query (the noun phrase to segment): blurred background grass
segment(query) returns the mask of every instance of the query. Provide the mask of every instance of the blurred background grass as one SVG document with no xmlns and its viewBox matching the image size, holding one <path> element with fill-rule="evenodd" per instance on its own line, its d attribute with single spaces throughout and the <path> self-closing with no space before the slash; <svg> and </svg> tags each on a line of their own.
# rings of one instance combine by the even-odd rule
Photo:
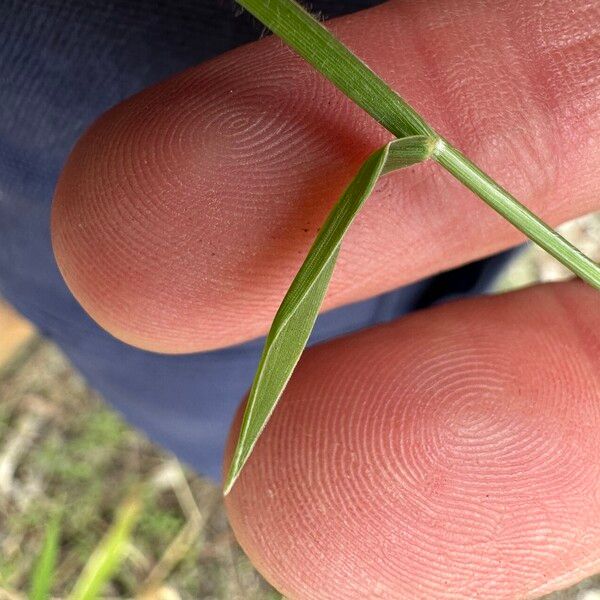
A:
<svg viewBox="0 0 600 600">
<path fill-rule="evenodd" d="M 113 522 L 119 506 L 139 487 L 143 506 L 124 560 L 102 596 L 108 598 L 216 598 L 264 599 L 276 597 L 255 573 L 236 544 L 226 521 L 219 488 L 185 469 L 176 461 L 126 425 L 119 416 L 103 404 L 72 369 L 61 353 L 52 345 L 35 337 L 20 351 L 21 356 L 0 375 L 0 581 L 6 598 L 24 598 L 36 559 L 40 551 L 48 522 L 58 513 L 61 519 L 61 541 L 54 593 L 55 597 L 66 597 L 92 553 Z"/>
<path fill-rule="evenodd" d="M 0 303 L 0 600 L 19 600 L 30 597 L 32 575 L 36 572 L 49 523 L 59 518 L 60 535 L 52 591 L 53 598 L 67 598 L 82 581 L 86 566 L 97 571 L 98 549 L 124 509 L 131 508 L 132 497 L 138 505 L 132 534 L 123 538 L 114 571 L 101 588 L 100 598 L 156 600 L 198 599 L 267 600 L 280 597 L 253 569 L 235 541 L 226 520 L 219 488 L 197 476 L 128 426 L 91 391 L 56 347 L 38 337 L 32 327 L 5 305 Z M 537 248 L 527 247 L 498 281 L 498 291 L 570 276 L 567 271 Z M 600 261 L 600 215 L 594 215 L 562 226 L 563 233 L 589 255 Z M 547 596 L 547 600 L 600 600 L 600 577 L 589 579 L 570 589 Z"/>
</svg>

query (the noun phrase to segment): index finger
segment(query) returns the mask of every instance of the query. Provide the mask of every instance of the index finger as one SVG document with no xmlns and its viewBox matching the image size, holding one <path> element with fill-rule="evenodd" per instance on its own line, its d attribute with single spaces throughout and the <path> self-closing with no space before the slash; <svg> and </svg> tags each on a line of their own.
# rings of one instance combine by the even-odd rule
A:
<svg viewBox="0 0 600 600">
<path fill-rule="evenodd" d="M 326 213 L 363 160 L 374 149 L 391 136 L 278 41 L 270 38 L 227 54 L 139 94 L 103 116 L 78 143 L 59 182 L 53 213 L 53 240 L 58 262 L 68 284 L 87 311 L 112 334 L 139 347 L 166 352 L 206 350 L 235 343 L 263 334 Z M 597 154 L 590 150 L 599 128 L 597 73 L 598 40 L 592 36 L 594 3 L 551 1 L 542 13 L 527 1 L 470 3 L 465 0 L 450 5 L 440 1 L 425 3 L 391 3 L 331 22 L 333 31 L 417 108 L 437 130 L 449 137 L 536 212 L 555 223 L 598 207 Z M 324 309 L 376 295 L 419 278 L 492 253 L 518 242 L 520 235 L 432 164 L 394 175 L 378 187 L 345 241 Z"/>
</svg>

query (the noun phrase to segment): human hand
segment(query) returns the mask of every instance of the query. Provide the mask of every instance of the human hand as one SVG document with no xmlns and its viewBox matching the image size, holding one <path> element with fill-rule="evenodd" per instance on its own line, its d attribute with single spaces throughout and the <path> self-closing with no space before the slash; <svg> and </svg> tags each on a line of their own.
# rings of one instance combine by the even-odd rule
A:
<svg viewBox="0 0 600 600">
<path fill-rule="evenodd" d="M 227 503 L 239 540 L 261 571 L 291 598 L 454 597 L 519 598 L 541 594 L 594 571 L 600 562 L 600 464 L 599 302 L 597 293 L 577 283 L 452 304 L 309 350 Z M 84 306 L 107 330 L 136 345 L 165 352 L 205 350 L 237 342 L 262 334 L 328 208 L 368 153 L 388 139 L 389 135 L 274 39 L 268 39 L 228 54 L 140 94 L 101 118 L 75 149 L 59 184 L 53 217 L 55 251 L 65 278 Z M 397 89 L 438 129 L 544 218 L 554 223 L 597 208 L 598 42 L 592 33 L 599 11 L 591 2 L 553 2 L 540 11 L 526 2 L 390 4 L 332 22 L 333 31 Z M 330 307 L 370 296 L 512 245 L 520 238 L 507 224 L 445 175 L 426 166 L 389 176 L 372 196 L 345 241 L 326 305 Z"/>
</svg>

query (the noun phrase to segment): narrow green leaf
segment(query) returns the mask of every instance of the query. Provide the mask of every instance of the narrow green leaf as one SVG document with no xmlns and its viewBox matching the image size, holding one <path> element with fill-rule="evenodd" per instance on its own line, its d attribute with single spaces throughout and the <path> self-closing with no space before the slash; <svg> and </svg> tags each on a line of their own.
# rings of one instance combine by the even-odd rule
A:
<svg viewBox="0 0 600 600">
<path fill-rule="evenodd" d="M 55 576 L 60 540 L 60 514 L 55 514 L 48 524 L 46 528 L 44 543 L 33 570 L 29 596 L 30 600 L 49 600 Z"/>
<path fill-rule="evenodd" d="M 115 521 L 88 560 L 70 595 L 70 600 L 93 600 L 97 598 L 104 587 L 119 568 L 125 556 L 131 533 L 137 521 L 141 507 L 141 500 L 138 494 L 134 494 L 120 505 Z"/>
<path fill-rule="evenodd" d="M 229 492 L 255 445 L 288 382 L 306 344 L 313 327 L 332 275 L 342 239 L 381 175 L 397 169 L 424 161 L 431 155 L 435 146 L 435 139 L 425 136 L 413 136 L 394 140 L 373 153 L 365 162 L 329 215 L 314 242 L 304 262 L 292 283 L 273 321 L 249 395 L 238 442 L 224 487 L 225 495 Z"/>
</svg>

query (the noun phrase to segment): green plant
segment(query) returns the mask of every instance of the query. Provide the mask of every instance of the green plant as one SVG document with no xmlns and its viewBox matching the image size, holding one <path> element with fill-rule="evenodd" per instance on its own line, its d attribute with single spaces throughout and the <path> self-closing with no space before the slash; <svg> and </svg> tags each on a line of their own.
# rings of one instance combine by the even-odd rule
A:
<svg viewBox="0 0 600 600">
<path fill-rule="evenodd" d="M 104 586 L 111 578 L 120 566 L 126 554 L 132 531 L 138 520 L 142 504 L 139 492 L 135 492 L 118 508 L 116 519 L 87 562 L 69 597 L 72 600 L 93 600 L 98 597 Z"/>
<path fill-rule="evenodd" d="M 137 490 L 118 507 L 115 521 L 87 561 L 69 597 L 72 600 L 96 600 L 104 587 L 121 566 L 126 555 L 132 531 L 138 520 L 142 505 L 141 493 Z M 50 521 L 46 529 L 43 545 L 32 572 L 29 594 L 30 600 L 48 600 L 56 576 L 61 534 L 60 516 L 58 512 Z"/>
<path fill-rule="evenodd" d="M 299 359 L 313 326 L 332 274 L 340 245 L 344 234 L 380 176 L 392 170 L 430 159 L 434 160 L 518 229 L 580 277 L 600 290 L 600 267 L 574 247 L 518 201 L 428 125 L 421 116 L 314 18 L 293 0 L 236 0 L 246 9 L 376 120 L 398 138 L 369 157 L 333 209 L 278 310 L 268 336 L 248 400 L 238 441 L 224 486 L 225 495 L 230 491 L 273 411 Z"/>
<path fill-rule="evenodd" d="M 30 600 L 47 600 L 50 595 L 56 572 L 56 566 L 60 543 L 60 516 L 57 512 L 47 525 L 42 549 L 36 561 L 33 571 L 29 594 Z"/>
</svg>

